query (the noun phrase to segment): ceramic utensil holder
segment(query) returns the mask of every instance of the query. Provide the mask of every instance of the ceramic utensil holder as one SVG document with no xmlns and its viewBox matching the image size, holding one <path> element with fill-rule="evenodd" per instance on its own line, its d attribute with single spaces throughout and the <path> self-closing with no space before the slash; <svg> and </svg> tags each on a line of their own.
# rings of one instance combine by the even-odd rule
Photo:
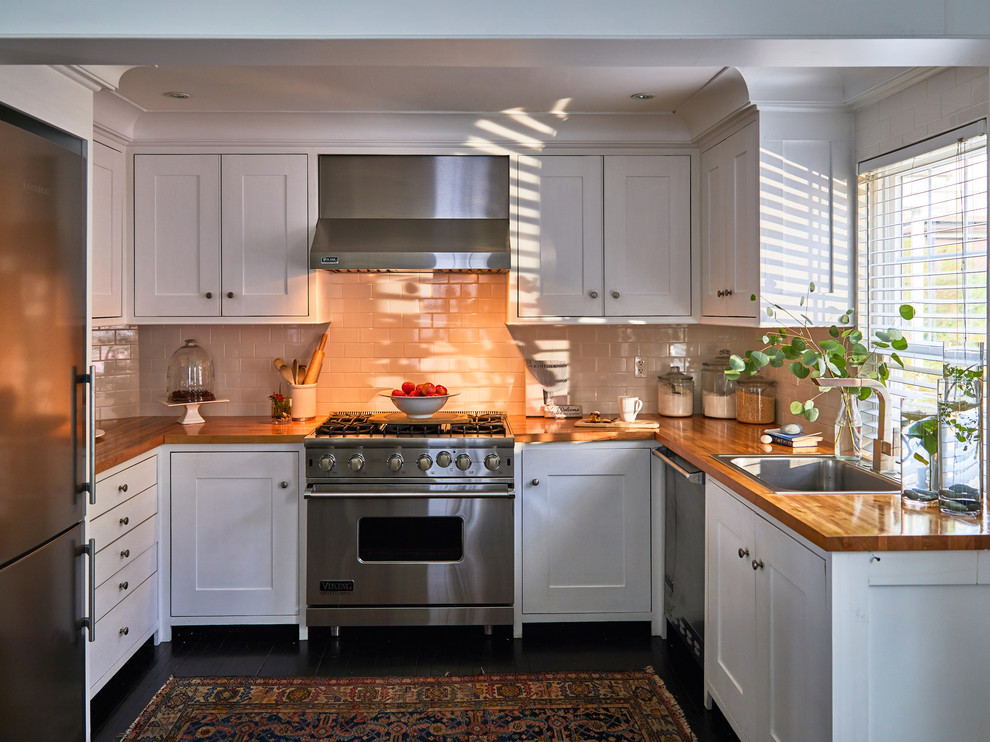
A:
<svg viewBox="0 0 990 742">
<path fill-rule="evenodd" d="M 316 393 L 317 383 L 300 385 L 292 384 L 289 385 L 291 398 L 292 402 L 291 407 L 291 414 L 292 420 L 301 421 L 315 418 L 316 414 Z"/>
</svg>

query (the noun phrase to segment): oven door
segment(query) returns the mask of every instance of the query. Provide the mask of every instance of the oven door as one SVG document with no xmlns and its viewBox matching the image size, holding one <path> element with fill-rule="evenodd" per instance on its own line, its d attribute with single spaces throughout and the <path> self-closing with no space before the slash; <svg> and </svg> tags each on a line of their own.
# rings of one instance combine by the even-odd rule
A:
<svg viewBox="0 0 990 742">
<path fill-rule="evenodd" d="M 307 603 L 310 608 L 511 605 L 513 600 L 513 497 L 511 492 L 489 493 L 353 492 L 347 494 L 311 492 L 307 495 Z"/>
</svg>

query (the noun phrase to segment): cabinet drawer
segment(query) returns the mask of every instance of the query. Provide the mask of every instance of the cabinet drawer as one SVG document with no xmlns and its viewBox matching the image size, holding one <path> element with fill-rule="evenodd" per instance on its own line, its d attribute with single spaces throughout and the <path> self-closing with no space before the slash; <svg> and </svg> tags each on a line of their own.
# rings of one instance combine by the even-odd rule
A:
<svg viewBox="0 0 990 742">
<path fill-rule="evenodd" d="M 157 571 L 157 545 L 153 545 L 135 558 L 130 560 L 128 564 L 102 583 L 96 590 L 96 618 L 100 619 L 119 603 L 127 597 L 150 576 Z"/>
<path fill-rule="evenodd" d="M 99 586 L 156 543 L 156 519 L 152 517 L 141 523 L 135 528 L 105 548 L 99 550 L 96 557 L 96 585 Z M 101 542 L 97 542 L 98 550 Z"/>
<path fill-rule="evenodd" d="M 89 661 L 91 685 L 97 681 L 120 659 L 146 639 L 146 634 L 154 627 L 157 610 L 157 572 L 135 588 L 133 593 L 115 607 L 105 616 L 96 623 L 96 639 L 89 647 Z"/>
<path fill-rule="evenodd" d="M 152 487 L 110 510 L 99 517 L 91 520 L 89 527 L 89 537 L 96 539 L 97 550 L 105 548 L 118 539 L 155 514 L 157 510 L 157 487 Z"/>
<path fill-rule="evenodd" d="M 94 518 L 156 484 L 157 480 L 157 456 L 151 456 L 119 472 L 97 481 L 96 488 L 96 504 L 90 507 L 88 513 L 90 518 Z"/>
</svg>

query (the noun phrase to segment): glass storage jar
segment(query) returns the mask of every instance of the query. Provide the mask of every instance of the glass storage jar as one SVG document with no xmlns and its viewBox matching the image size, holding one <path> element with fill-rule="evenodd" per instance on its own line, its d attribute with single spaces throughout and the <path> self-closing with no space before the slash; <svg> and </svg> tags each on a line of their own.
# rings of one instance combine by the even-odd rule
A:
<svg viewBox="0 0 990 742">
<path fill-rule="evenodd" d="M 166 378 L 166 400 L 171 403 L 188 403 L 215 401 L 215 370 L 214 363 L 208 352 L 198 345 L 194 339 L 188 339 L 185 344 L 174 352 L 170 358 Z"/>
<path fill-rule="evenodd" d="M 775 407 L 776 381 L 758 378 L 749 378 L 737 380 L 736 401 L 736 419 L 741 422 L 748 423 L 766 424 L 773 423 L 775 419 Z"/>
<path fill-rule="evenodd" d="M 731 419 L 736 417 L 736 382 L 726 377 L 724 373 L 729 367 L 730 350 L 722 349 L 716 357 L 703 363 L 702 374 L 702 411 L 706 417 Z"/>
<path fill-rule="evenodd" d="M 672 365 L 667 373 L 658 377 L 658 413 L 665 416 L 676 417 L 687 417 L 692 415 L 694 410 L 694 392 L 693 377 L 682 372 L 679 366 Z"/>
</svg>

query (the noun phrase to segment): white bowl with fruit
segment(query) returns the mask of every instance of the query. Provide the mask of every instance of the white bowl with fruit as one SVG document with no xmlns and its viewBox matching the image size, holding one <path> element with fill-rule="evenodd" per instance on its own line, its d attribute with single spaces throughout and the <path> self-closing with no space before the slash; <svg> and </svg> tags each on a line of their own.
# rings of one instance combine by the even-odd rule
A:
<svg viewBox="0 0 990 742">
<path fill-rule="evenodd" d="M 457 395 L 457 393 L 449 393 L 446 387 L 428 382 L 416 385 L 412 382 L 406 381 L 398 389 L 394 389 L 390 392 L 380 393 L 384 397 L 390 399 L 397 409 L 411 419 L 429 419 L 444 406 L 449 398 Z"/>
</svg>

